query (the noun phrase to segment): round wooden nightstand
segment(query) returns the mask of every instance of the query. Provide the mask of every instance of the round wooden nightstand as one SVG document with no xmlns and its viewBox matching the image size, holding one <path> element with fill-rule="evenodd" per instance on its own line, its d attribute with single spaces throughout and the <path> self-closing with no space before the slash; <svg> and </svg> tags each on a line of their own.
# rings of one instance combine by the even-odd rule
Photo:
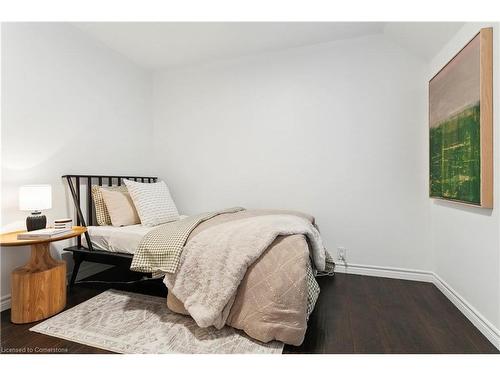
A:
<svg viewBox="0 0 500 375">
<path fill-rule="evenodd" d="M 86 232 L 86 227 L 73 227 L 71 232 L 55 238 L 39 240 L 17 240 L 17 235 L 26 231 L 19 231 L 0 234 L 0 246 L 22 246 L 31 245 L 31 257 L 27 264 L 13 270 L 11 278 L 11 323 L 28 323 L 47 318 L 63 310 L 66 304 L 66 262 L 53 259 L 50 253 L 50 243 L 78 236 Z"/>
</svg>

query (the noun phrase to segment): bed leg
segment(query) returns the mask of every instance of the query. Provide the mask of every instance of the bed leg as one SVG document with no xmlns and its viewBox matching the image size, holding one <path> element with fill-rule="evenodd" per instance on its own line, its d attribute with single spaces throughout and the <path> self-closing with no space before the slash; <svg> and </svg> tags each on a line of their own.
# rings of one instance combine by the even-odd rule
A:
<svg viewBox="0 0 500 375">
<path fill-rule="evenodd" d="M 73 253 L 74 266 L 73 269 L 69 285 L 70 289 L 74 286 L 76 279 L 80 266 L 83 261 L 84 260 L 82 255 L 81 254 Z"/>
</svg>

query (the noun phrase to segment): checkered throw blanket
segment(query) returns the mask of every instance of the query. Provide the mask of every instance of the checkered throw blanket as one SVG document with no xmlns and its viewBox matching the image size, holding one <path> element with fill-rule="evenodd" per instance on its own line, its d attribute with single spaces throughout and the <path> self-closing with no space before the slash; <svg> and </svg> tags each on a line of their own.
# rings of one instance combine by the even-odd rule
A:
<svg viewBox="0 0 500 375">
<path fill-rule="evenodd" d="M 316 281 L 316 277 L 325 276 L 333 276 L 334 272 L 335 264 L 330 254 L 326 250 L 325 257 L 325 270 L 321 272 L 316 271 L 310 261 L 308 264 L 306 272 L 307 272 L 307 315 L 308 319 L 314 308 L 320 293 L 320 288 L 318 282 Z"/>
<path fill-rule="evenodd" d="M 166 273 L 175 273 L 179 265 L 181 253 L 186 242 L 190 234 L 199 224 L 216 216 L 221 214 L 237 212 L 245 209 L 239 207 L 235 207 L 228 209 L 195 215 L 181 220 L 164 224 L 149 232 L 141 241 L 134 255 L 130 269 L 137 272 L 152 273 L 156 276 Z"/>
</svg>

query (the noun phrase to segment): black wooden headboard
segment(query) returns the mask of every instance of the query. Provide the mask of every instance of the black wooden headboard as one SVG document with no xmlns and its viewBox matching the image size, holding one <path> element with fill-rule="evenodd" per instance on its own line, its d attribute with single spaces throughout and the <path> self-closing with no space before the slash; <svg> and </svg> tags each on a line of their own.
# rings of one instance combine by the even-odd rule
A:
<svg viewBox="0 0 500 375">
<path fill-rule="evenodd" d="M 157 181 L 157 177 L 151 176 L 121 176 L 91 175 L 65 175 L 61 177 L 67 180 L 72 196 L 74 202 L 76 213 L 76 225 L 80 226 L 95 225 L 91 186 L 96 183 L 100 186 L 113 186 L 113 184 L 121 186 L 122 180 L 127 179 L 138 182 L 151 183 Z M 86 193 L 87 193 L 86 201 L 87 207 L 87 220 L 85 220 L 82 210 L 81 203 L 81 185 L 87 185 Z M 85 235 L 91 251 L 92 249 L 88 233 L 86 231 Z M 78 237 L 78 247 L 81 247 L 81 237 Z"/>
</svg>

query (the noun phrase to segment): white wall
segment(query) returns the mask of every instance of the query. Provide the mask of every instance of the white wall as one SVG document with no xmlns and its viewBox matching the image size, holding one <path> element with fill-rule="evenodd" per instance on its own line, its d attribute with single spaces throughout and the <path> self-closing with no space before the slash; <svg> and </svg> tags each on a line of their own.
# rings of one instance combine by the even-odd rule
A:
<svg viewBox="0 0 500 375">
<path fill-rule="evenodd" d="M 495 24 L 494 33 L 494 114 L 494 206 L 493 210 L 468 207 L 462 205 L 433 200 L 430 209 L 432 248 L 435 259 L 434 264 L 434 272 L 446 282 L 484 318 L 500 331 L 500 219 L 498 214 L 500 197 L 500 183 L 498 169 L 500 162 L 500 122 L 499 109 L 500 86 L 499 54 L 500 42 L 499 35 L 500 29 Z M 431 61 L 428 79 L 435 75 L 481 28 L 492 25 L 468 23 L 464 26 Z"/>
<path fill-rule="evenodd" d="M 266 207 L 303 210 L 316 216 L 329 251 L 336 253 L 337 246 L 347 246 L 349 263 L 429 270 L 431 266 L 429 235 L 429 206 L 427 176 L 426 64 L 378 35 L 266 54 L 203 66 L 159 72 L 154 77 L 154 128 L 155 156 L 160 162 L 158 173 L 166 180 L 181 211 L 191 213 L 238 205 L 249 208 Z"/>
<path fill-rule="evenodd" d="M 53 188 L 53 208 L 45 212 L 49 222 L 62 217 L 73 217 L 68 192 L 60 176 L 69 173 L 152 173 L 156 170 L 151 164 L 150 145 L 152 141 L 151 96 L 151 75 L 105 47 L 90 39 L 79 30 L 69 25 L 53 23 L 8 24 L 2 25 L 2 138 L 1 148 L 2 180 L 2 231 L 23 227 L 26 214 L 17 208 L 17 189 L 22 184 L 51 183 Z M 24 248 L 1 248 L 1 293 L 3 299 L 10 294 L 10 273 L 13 268 L 26 262 L 30 249 Z M 53 248 L 60 249 L 69 242 L 56 242 Z"/>
</svg>

